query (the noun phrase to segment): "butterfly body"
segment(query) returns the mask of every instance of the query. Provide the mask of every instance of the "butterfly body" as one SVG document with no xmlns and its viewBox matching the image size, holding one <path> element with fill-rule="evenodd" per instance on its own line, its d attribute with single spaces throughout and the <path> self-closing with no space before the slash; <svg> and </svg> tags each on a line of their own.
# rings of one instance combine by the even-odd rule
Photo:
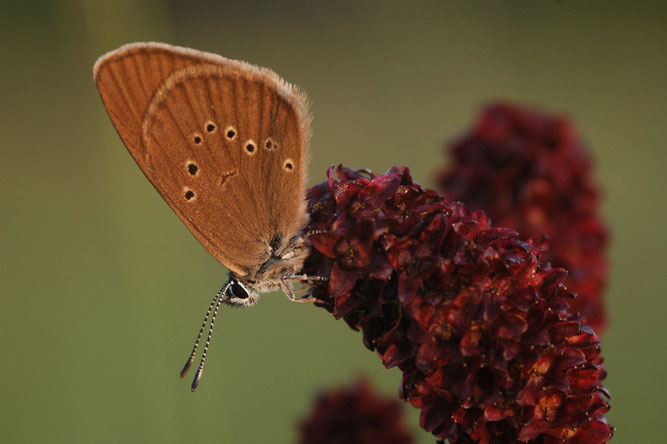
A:
<svg viewBox="0 0 667 444">
<path fill-rule="evenodd" d="M 306 96 L 270 70 L 213 54 L 157 43 L 139 43 L 124 46 L 101 57 L 95 65 L 94 72 L 99 91 L 118 133 L 142 170 L 164 199 L 205 248 L 232 272 L 234 279 L 244 282 L 251 293 L 248 302 L 256 302 L 255 294 L 284 287 L 285 279 L 297 275 L 309 250 L 302 233 L 308 221 L 305 203 L 305 183 L 310 119 Z"/>
<path fill-rule="evenodd" d="M 230 271 L 229 279 L 211 302 L 195 345 L 181 375 L 185 374 L 192 363 L 206 324 L 211 317 L 209 333 L 192 389 L 198 386 L 219 305 L 248 306 L 256 304 L 260 293 L 280 289 L 293 301 L 307 301 L 296 297 L 290 283 L 310 278 L 299 274 L 310 249 L 304 230 L 308 223 L 305 194 L 310 118 L 306 96 L 270 70 L 209 53 L 158 43 L 135 43 L 123 46 L 100 57 L 94 67 L 94 77 L 103 102 L 120 137 L 144 174 L 204 248 Z"/>
</svg>

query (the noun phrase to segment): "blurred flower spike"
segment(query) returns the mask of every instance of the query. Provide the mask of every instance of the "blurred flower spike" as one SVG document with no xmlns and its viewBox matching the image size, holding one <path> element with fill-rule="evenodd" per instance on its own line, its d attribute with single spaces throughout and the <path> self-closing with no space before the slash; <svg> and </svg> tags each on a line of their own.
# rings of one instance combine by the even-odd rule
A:
<svg viewBox="0 0 667 444">
<path fill-rule="evenodd" d="M 449 202 L 433 191 L 423 189 L 411 179 L 408 168 L 393 168 L 381 176 L 340 167 L 328 170 L 328 180 L 309 189 L 310 230 L 318 230 L 310 238 L 314 248 L 304 268 L 307 274 L 331 277 L 328 283 L 313 284 L 310 291 L 322 306 L 362 333 L 365 346 L 379 354 L 386 368 L 398 366 L 403 374 L 399 396 L 421 410 L 420 426 L 451 443 L 505 443 L 514 442 L 551 443 L 603 443 L 614 433 L 604 417 L 609 408 L 598 336 L 569 309 L 574 295 L 564 287 L 565 270 L 553 269 L 539 259 L 543 250 L 521 240 L 514 229 L 492 227 L 485 213 L 471 211 L 461 203 Z"/>
<path fill-rule="evenodd" d="M 397 400 L 378 395 L 367 380 L 361 379 L 353 386 L 349 388 L 335 388 L 320 394 L 309 416 L 302 421 L 299 428 L 299 444 L 412 444 L 414 440 L 403 422 L 403 407 Z"/>
<path fill-rule="evenodd" d="M 524 109 L 508 104 L 497 103 L 486 107 L 481 113 L 474 128 L 461 136 L 449 148 L 451 162 L 438 175 L 439 186 L 450 201 L 462 201 L 473 210 L 483 210 L 491 219 L 495 226 L 504 226 L 516 229 L 525 240 L 529 238 L 546 246 L 540 239 L 545 235 L 549 245 L 542 260 L 569 270 L 565 285 L 579 296 L 570 303 L 572 311 L 579 311 L 587 322 L 600 334 L 606 323 L 603 295 L 608 269 L 605 252 L 607 240 L 607 230 L 599 215 L 599 191 L 592 178 L 592 162 L 573 124 L 567 118 L 550 116 L 537 111 Z"/>
</svg>

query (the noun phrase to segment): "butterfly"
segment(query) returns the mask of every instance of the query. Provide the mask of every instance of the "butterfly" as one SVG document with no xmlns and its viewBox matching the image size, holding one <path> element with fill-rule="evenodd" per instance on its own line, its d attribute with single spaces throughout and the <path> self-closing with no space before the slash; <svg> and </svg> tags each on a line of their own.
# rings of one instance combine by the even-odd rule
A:
<svg viewBox="0 0 667 444">
<path fill-rule="evenodd" d="M 306 302 L 312 299 L 297 299 L 291 282 L 326 279 L 299 275 L 310 248 L 305 231 L 308 221 L 305 192 L 311 119 L 306 95 L 269 69 L 205 52 L 159 43 L 131 43 L 101 56 L 94 65 L 94 77 L 104 105 L 120 137 L 144 174 L 171 208 L 208 252 L 230 271 L 229 279 L 218 292 L 209 307 L 189 358 L 180 374 L 183 378 L 193 362 L 200 341 L 210 316 L 211 322 L 199 367 L 191 386 L 192 392 L 198 386 L 218 309 L 222 303 L 233 306 L 253 306 L 261 293 L 281 288 L 291 301 Z"/>
</svg>

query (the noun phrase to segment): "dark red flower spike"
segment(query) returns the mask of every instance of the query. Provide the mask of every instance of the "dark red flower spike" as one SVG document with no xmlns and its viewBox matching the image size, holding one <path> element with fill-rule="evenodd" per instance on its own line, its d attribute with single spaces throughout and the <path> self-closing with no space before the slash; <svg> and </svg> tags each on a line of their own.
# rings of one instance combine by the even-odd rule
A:
<svg viewBox="0 0 667 444">
<path fill-rule="evenodd" d="M 382 396 L 375 391 L 368 381 L 361 379 L 354 386 L 347 388 L 335 388 L 320 394 L 308 417 L 302 420 L 299 427 L 299 444 L 410 444 L 414 442 L 413 438 L 404 424 L 402 406 L 398 401 Z"/>
<path fill-rule="evenodd" d="M 303 271 L 309 275 L 329 276 L 329 283 L 314 283 L 310 290 L 317 303 L 362 332 L 364 345 L 379 354 L 386 368 L 398 366 L 404 374 L 399 396 L 421 409 L 421 427 L 453 443 L 492 443 L 517 442 L 547 443 L 606 442 L 613 434 L 603 415 L 609 408 L 598 336 L 569 307 L 574 295 L 563 286 L 566 271 L 552 268 L 539 257 L 544 251 L 520 239 L 515 230 L 493 227 L 484 213 L 472 211 L 462 204 L 449 202 L 433 191 L 423 189 L 411 179 L 408 168 L 394 168 L 382 175 L 364 174 L 338 166 L 337 179 L 330 167 L 327 180 L 309 190 L 310 230 L 323 233 L 311 236 L 313 250 Z"/>
<path fill-rule="evenodd" d="M 506 226 L 517 230 L 524 239 L 532 238 L 533 243 L 545 245 L 543 236 L 548 237 L 548 248 L 542 259 L 553 266 L 568 269 L 569 275 L 564 283 L 579 297 L 571 303 L 572 310 L 581 312 L 585 319 L 599 333 L 604 329 L 606 322 L 603 293 L 607 276 L 607 262 L 605 251 L 607 240 L 607 230 L 599 215 L 599 191 L 592 179 L 590 157 L 572 123 L 565 118 L 549 116 L 539 112 L 500 103 L 488 106 L 482 111 L 474 128 L 457 139 L 449 148 L 450 160 L 447 168 L 440 172 L 437 179 L 440 188 L 450 201 L 461 201 L 472 209 L 485 211 L 496 226 Z"/>
</svg>

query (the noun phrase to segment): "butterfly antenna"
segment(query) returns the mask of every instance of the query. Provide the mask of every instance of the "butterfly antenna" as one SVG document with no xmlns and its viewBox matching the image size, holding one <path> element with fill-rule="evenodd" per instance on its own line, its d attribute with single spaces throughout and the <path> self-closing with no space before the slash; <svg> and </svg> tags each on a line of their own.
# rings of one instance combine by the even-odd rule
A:
<svg viewBox="0 0 667 444">
<path fill-rule="evenodd" d="M 210 315 L 211 311 L 218 300 L 226 291 L 230 284 L 224 284 L 216 294 L 208 308 L 198 335 L 191 353 L 185 365 L 179 374 L 181 378 L 185 376 L 191 366 L 193 362 L 204 330 L 207 324 L 208 319 Z"/>
<path fill-rule="evenodd" d="M 222 295 L 217 299 L 214 311 L 212 316 L 207 338 L 202 354 L 199 366 L 191 384 L 191 391 L 194 392 L 198 386 L 201 378 L 205 361 L 207 355 L 207 351 L 210 343 L 213 332 L 214 325 L 219 308 L 223 300 L 227 290 L 232 284 L 231 280 L 223 288 L 225 290 L 218 293 Z"/>
</svg>

